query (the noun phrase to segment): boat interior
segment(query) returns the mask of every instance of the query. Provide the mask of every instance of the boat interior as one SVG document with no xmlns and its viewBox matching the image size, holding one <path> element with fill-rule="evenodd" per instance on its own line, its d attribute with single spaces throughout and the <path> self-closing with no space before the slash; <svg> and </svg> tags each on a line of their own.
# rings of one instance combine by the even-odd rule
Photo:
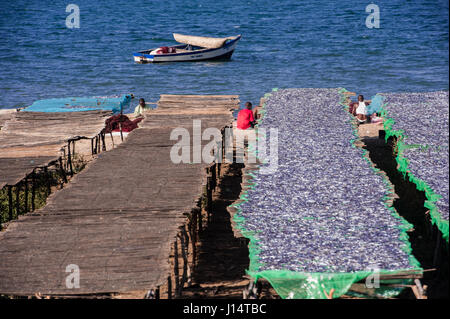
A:
<svg viewBox="0 0 450 319">
<path fill-rule="evenodd" d="M 171 46 L 166 46 L 169 48 L 173 48 L 177 51 L 174 53 L 183 53 L 197 51 L 208 49 L 208 48 L 198 46 L 194 46 L 189 44 L 183 44 L 179 45 Z M 146 50 L 142 51 L 139 51 L 139 53 L 145 54 L 149 54 L 154 50 L 158 49 L 159 48 L 155 48 Z"/>
</svg>

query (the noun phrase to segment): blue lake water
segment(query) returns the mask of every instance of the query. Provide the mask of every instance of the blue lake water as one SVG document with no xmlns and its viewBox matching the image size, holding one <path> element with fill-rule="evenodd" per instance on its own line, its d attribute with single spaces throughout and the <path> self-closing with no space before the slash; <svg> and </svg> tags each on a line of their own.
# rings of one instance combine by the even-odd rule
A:
<svg viewBox="0 0 450 319">
<path fill-rule="evenodd" d="M 374 1 L 380 7 L 380 29 L 365 26 L 367 1 L 302 1 L 298 0 L 276 1 L 259 0 L 255 1 L 189 1 L 181 0 L 159 1 L 80 1 L 14 1 L 0 1 L 0 109 L 30 105 L 34 100 L 58 97 L 115 95 L 130 92 L 149 101 L 157 101 L 160 94 L 240 94 L 242 103 L 248 100 L 257 103 L 262 95 L 273 88 L 312 87 L 343 87 L 369 96 L 381 92 L 448 90 L 449 56 L 448 2 L 440 0 L 424 1 Z M 132 52 L 174 43 L 172 32 L 218 37 L 243 34 L 231 61 L 141 65 L 133 63 Z M 66 5 L 76 3 L 80 9 L 80 29 L 66 28 Z"/>
</svg>

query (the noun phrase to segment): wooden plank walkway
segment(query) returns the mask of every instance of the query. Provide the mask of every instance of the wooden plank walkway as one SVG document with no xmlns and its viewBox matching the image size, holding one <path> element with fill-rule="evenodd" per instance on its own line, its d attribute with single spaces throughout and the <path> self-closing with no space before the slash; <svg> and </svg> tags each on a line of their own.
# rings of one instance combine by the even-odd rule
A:
<svg viewBox="0 0 450 319">
<path fill-rule="evenodd" d="M 7 185 L 14 185 L 31 173 L 34 168 L 45 166 L 49 163 L 58 159 L 61 155 L 61 150 L 67 143 L 69 139 L 82 136 L 91 138 L 97 135 L 104 128 L 106 118 L 112 115 L 111 111 L 94 111 L 59 113 L 39 112 L 30 112 L 22 111 L 6 114 L 4 118 L 3 126 L 0 132 L 0 189 Z"/>
<path fill-rule="evenodd" d="M 56 158 L 52 156 L 36 156 L 34 157 L 29 157 L 7 158 L 0 158 L 0 189 L 7 185 L 14 185 L 21 181 L 23 178 L 31 172 L 37 167 L 42 167 L 47 165 Z"/>
<path fill-rule="evenodd" d="M 230 109 L 239 106 L 238 96 L 231 98 L 201 97 L 205 103 L 182 107 L 182 112 L 174 112 L 172 106 L 179 108 L 177 103 L 159 103 L 159 108 L 146 113 L 146 118 L 137 129 L 130 133 L 126 141 L 111 151 L 100 154 L 99 158 L 71 180 L 67 187 L 53 194 L 43 209 L 21 217 L 0 234 L 0 294 L 27 295 L 38 293 L 46 295 L 71 295 L 122 292 L 150 289 L 165 283 L 170 270 L 169 260 L 170 246 L 179 230 L 180 226 L 186 223 L 186 215 L 191 212 L 202 194 L 206 178 L 205 168 L 211 164 L 174 164 L 170 159 L 170 149 L 177 141 L 170 141 L 170 132 L 177 127 L 185 128 L 192 134 L 192 119 L 201 119 L 204 127 L 214 127 L 221 128 L 231 123 L 233 118 Z M 80 270 L 80 288 L 70 289 L 66 287 L 66 267 L 71 264 L 78 265 Z M 172 100 L 177 99 L 185 106 L 190 97 L 171 96 Z M 202 141 L 203 145 L 210 141 Z"/>
</svg>

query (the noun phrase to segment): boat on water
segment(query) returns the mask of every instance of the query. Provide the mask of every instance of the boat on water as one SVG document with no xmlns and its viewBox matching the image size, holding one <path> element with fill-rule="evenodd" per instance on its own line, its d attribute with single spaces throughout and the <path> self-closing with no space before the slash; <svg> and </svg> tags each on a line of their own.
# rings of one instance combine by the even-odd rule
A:
<svg viewBox="0 0 450 319">
<path fill-rule="evenodd" d="M 196 61 L 215 60 L 223 60 L 230 59 L 242 35 L 220 38 L 184 35 L 175 33 L 173 34 L 175 41 L 176 41 L 182 44 L 173 46 L 166 46 L 137 52 L 133 54 L 135 62 L 140 63 L 176 62 Z"/>
</svg>

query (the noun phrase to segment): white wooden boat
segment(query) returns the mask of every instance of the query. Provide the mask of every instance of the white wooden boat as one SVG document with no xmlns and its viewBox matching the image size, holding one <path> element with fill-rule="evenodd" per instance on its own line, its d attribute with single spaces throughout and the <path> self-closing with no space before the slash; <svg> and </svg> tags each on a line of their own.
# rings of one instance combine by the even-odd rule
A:
<svg viewBox="0 0 450 319">
<path fill-rule="evenodd" d="M 135 62 L 140 63 L 174 62 L 196 61 L 213 60 L 223 60 L 230 59 L 235 49 L 238 42 L 241 38 L 241 35 L 223 38 L 217 38 L 183 35 L 174 33 L 173 35 L 175 40 L 183 44 L 174 46 L 162 47 L 140 51 L 133 54 Z"/>
</svg>

